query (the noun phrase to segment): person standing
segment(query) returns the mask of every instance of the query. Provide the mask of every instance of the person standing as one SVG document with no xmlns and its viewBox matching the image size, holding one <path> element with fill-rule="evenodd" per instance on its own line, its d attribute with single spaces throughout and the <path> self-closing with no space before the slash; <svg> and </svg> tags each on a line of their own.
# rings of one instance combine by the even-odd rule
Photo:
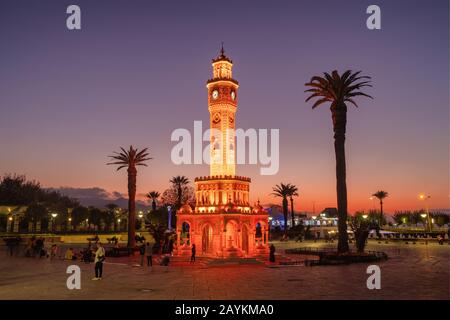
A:
<svg viewBox="0 0 450 320">
<path fill-rule="evenodd" d="M 95 253 L 95 261 L 94 259 L 95 265 L 95 276 L 92 280 L 102 280 L 103 263 L 105 259 L 105 250 L 102 245 L 101 242 L 98 242 L 97 245 L 97 249 Z"/>
<path fill-rule="evenodd" d="M 190 262 L 192 263 L 195 262 L 196 252 L 196 248 L 195 244 L 192 245 L 191 254 L 191 258 Z"/>
<path fill-rule="evenodd" d="M 142 243 L 139 248 L 140 258 L 140 266 L 143 267 L 144 260 L 146 249 L 145 243 Z"/>
<path fill-rule="evenodd" d="M 150 247 L 150 243 L 148 241 L 147 244 L 147 266 L 152 266 L 152 247 Z"/>
<path fill-rule="evenodd" d="M 275 262 L 275 247 L 272 243 L 270 246 L 269 259 L 270 262 Z"/>
<path fill-rule="evenodd" d="M 11 258 L 12 257 L 14 253 L 15 240 L 11 238 L 12 239 L 7 239 L 7 246 L 9 250 L 9 254 Z"/>
<path fill-rule="evenodd" d="M 56 244 L 52 244 L 51 249 L 50 256 L 50 260 L 52 260 L 57 257 L 58 252 L 58 248 Z"/>
</svg>

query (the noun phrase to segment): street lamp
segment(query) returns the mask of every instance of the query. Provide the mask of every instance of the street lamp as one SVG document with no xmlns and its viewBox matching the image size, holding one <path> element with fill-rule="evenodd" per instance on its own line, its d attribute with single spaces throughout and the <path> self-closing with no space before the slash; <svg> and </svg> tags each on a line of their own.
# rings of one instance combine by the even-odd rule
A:
<svg viewBox="0 0 450 320">
<path fill-rule="evenodd" d="M 51 228 L 50 228 L 53 232 L 55 228 L 55 221 L 54 221 L 58 214 L 56 213 L 52 213 L 50 214 L 52 218 L 51 221 L 52 225 L 51 223 Z"/>
<path fill-rule="evenodd" d="M 429 231 L 431 232 L 432 230 L 432 225 L 430 219 L 429 209 L 428 206 L 428 201 L 426 201 L 432 197 L 430 195 L 420 194 L 419 197 L 419 199 L 425 201 L 425 208 L 426 212 L 425 216 L 427 217 L 427 222 Z M 423 218 L 425 218 L 424 216 Z"/>
<path fill-rule="evenodd" d="M 367 219 L 368 217 L 368 215 L 367 214 L 363 214 L 362 217 L 363 219 Z"/>
<path fill-rule="evenodd" d="M 171 231 L 171 206 L 169 206 L 167 207 L 168 211 L 168 231 Z"/>
</svg>

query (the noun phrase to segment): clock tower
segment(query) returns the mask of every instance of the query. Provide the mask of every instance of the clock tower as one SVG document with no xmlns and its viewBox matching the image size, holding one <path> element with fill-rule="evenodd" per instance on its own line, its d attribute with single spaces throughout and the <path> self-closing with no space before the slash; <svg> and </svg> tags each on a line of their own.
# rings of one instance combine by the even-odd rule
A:
<svg viewBox="0 0 450 320">
<path fill-rule="evenodd" d="M 219 56 L 212 60 L 213 78 L 207 81 L 208 109 L 210 114 L 211 148 L 210 175 L 195 178 L 195 204 L 193 208 L 187 203 L 177 210 L 177 234 L 176 255 L 190 255 L 195 243 L 198 254 L 218 258 L 260 256 L 266 257 L 268 253 L 268 239 L 269 227 L 268 214 L 258 203 L 251 207 L 250 202 L 250 178 L 236 175 L 235 164 L 235 118 L 237 107 L 237 92 L 240 84 L 232 77 L 233 62 L 226 56 L 222 45 Z"/>
<path fill-rule="evenodd" d="M 208 107 L 210 115 L 211 141 L 211 153 L 210 176 L 230 175 L 235 176 L 235 115 L 237 108 L 237 92 L 239 85 L 237 81 L 233 79 L 232 74 L 233 61 L 226 56 L 222 44 L 222 48 L 218 57 L 212 60 L 213 74 L 213 78 L 207 81 L 208 99 Z"/>
</svg>

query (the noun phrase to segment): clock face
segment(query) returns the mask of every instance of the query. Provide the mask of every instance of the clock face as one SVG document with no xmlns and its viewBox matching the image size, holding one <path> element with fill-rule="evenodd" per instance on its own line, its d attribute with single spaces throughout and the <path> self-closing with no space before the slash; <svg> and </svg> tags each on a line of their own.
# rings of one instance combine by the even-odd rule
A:
<svg viewBox="0 0 450 320">
<path fill-rule="evenodd" d="M 231 94 L 231 99 L 234 100 L 235 100 L 236 96 L 235 91 L 232 91 Z"/>
<path fill-rule="evenodd" d="M 219 94 L 218 90 L 214 90 L 212 93 L 212 97 L 213 99 L 217 99 L 219 95 Z"/>
</svg>

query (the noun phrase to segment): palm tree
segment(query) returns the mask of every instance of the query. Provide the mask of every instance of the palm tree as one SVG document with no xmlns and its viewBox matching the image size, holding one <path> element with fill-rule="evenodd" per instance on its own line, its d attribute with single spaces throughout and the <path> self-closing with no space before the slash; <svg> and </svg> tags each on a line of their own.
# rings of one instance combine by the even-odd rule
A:
<svg viewBox="0 0 450 320">
<path fill-rule="evenodd" d="M 291 209 L 291 215 L 292 227 L 296 226 L 295 225 L 294 207 L 293 202 L 293 196 L 298 196 L 298 190 L 297 186 L 290 184 L 288 184 L 289 188 L 289 194 Z"/>
<path fill-rule="evenodd" d="M 136 185 L 137 166 L 146 166 L 148 165 L 144 162 L 152 159 L 149 155 L 146 148 L 141 150 L 135 149 L 131 146 L 130 146 L 129 150 L 125 150 L 125 149 L 121 147 L 121 152 L 114 152 L 114 155 L 108 156 L 114 161 L 106 164 L 111 165 L 118 165 L 117 171 L 123 168 L 127 167 L 128 177 L 128 198 L 129 196 L 128 205 L 128 244 L 127 244 L 130 248 L 135 246 L 135 207 Z"/>
<path fill-rule="evenodd" d="M 273 191 L 272 195 L 274 196 L 281 197 L 282 199 L 282 206 L 284 218 L 284 233 L 287 234 L 287 229 L 288 209 L 288 202 L 287 197 L 290 195 L 291 191 L 291 185 L 289 184 L 280 183 L 280 185 L 275 185 L 277 186 L 273 187 Z"/>
<path fill-rule="evenodd" d="M 177 191 L 177 200 L 176 205 L 177 209 L 181 208 L 182 204 L 183 191 L 183 187 L 188 184 L 189 184 L 189 180 L 187 177 L 183 176 L 175 176 L 169 181 L 173 184 Z"/>
<path fill-rule="evenodd" d="M 380 229 L 382 224 L 383 218 L 383 199 L 387 197 L 388 196 L 388 192 L 381 190 L 378 191 L 371 196 L 373 196 L 379 199 L 380 203 L 380 210 L 379 223 Z"/>
<path fill-rule="evenodd" d="M 160 195 L 161 194 L 157 191 L 150 191 L 146 196 L 150 199 L 152 200 L 152 210 L 153 212 L 156 211 L 156 202 Z"/>
<path fill-rule="evenodd" d="M 332 114 L 332 118 L 334 134 L 334 145 L 336 161 L 336 181 L 337 197 L 339 238 L 338 245 L 338 253 L 344 253 L 349 251 L 347 229 L 347 198 L 346 175 L 345 144 L 345 140 L 347 116 L 347 103 L 352 103 L 355 107 L 359 107 L 353 99 L 358 96 L 373 97 L 359 90 L 365 87 L 371 87 L 370 82 L 370 77 L 366 76 L 360 76 L 361 71 L 353 73 L 350 69 L 341 75 L 335 70 L 330 74 L 325 72 L 323 77 L 315 76 L 311 78 L 311 82 L 304 84 L 308 87 L 313 87 L 304 92 L 311 92 L 311 95 L 305 100 L 308 101 L 313 98 L 319 98 L 313 105 L 313 109 L 324 103 L 330 103 L 330 109 Z"/>
</svg>

